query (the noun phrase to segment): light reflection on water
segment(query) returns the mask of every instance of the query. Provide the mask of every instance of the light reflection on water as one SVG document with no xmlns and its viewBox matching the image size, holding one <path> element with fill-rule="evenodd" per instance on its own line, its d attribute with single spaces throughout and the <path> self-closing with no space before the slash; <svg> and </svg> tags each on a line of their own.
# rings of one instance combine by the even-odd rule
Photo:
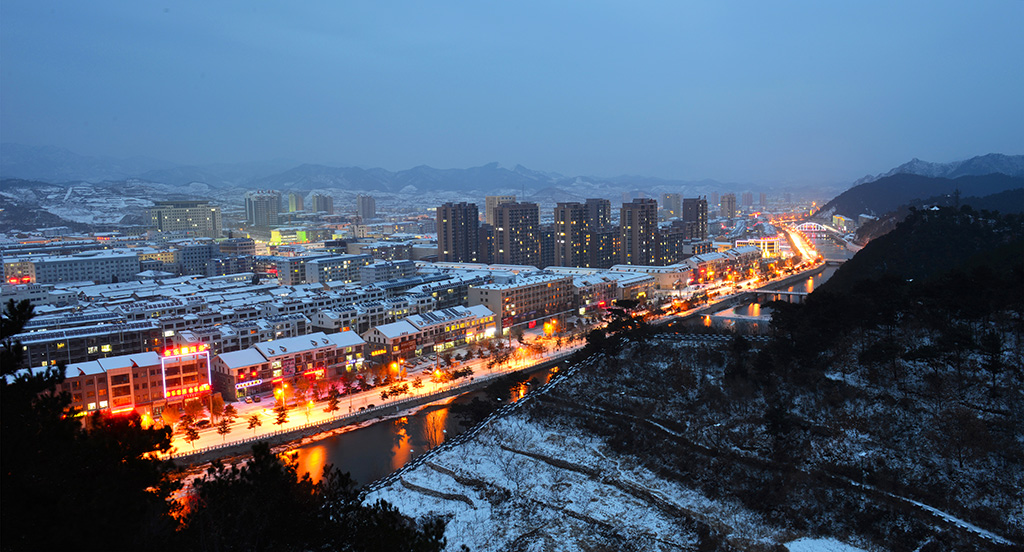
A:
<svg viewBox="0 0 1024 552">
<path fill-rule="evenodd" d="M 324 465 L 331 464 L 341 471 L 349 472 L 358 484 L 362 485 L 385 476 L 419 456 L 464 432 L 467 428 L 461 425 L 457 418 L 450 416 L 449 407 L 452 403 L 469 403 L 475 398 L 484 396 L 484 392 L 479 391 L 460 396 L 449 403 L 427 407 L 411 415 L 391 420 L 385 420 L 299 447 L 288 454 L 297 454 L 298 470 L 300 474 L 309 473 L 314 482 L 319 481 Z M 530 374 L 542 384 L 550 379 L 551 372 L 546 369 Z M 522 385 L 515 395 L 507 398 L 514 400 L 522 396 L 527 388 Z"/>
</svg>

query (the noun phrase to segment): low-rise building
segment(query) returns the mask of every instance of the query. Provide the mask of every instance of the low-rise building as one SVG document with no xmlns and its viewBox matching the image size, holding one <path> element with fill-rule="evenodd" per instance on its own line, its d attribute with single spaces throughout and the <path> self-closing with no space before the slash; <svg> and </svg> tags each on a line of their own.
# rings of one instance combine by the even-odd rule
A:
<svg viewBox="0 0 1024 552">
<path fill-rule="evenodd" d="M 363 364 L 363 351 L 364 341 L 354 331 L 329 334 L 319 332 L 297 337 L 262 342 L 243 350 L 219 354 L 212 359 L 213 387 L 226 397 L 239 398 L 249 395 L 265 393 L 291 385 L 298 378 L 306 378 L 313 381 L 332 381 L 344 373 L 359 370 Z"/>
<path fill-rule="evenodd" d="M 374 357 L 383 357 L 382 361 L 409 357 L 442 350 L 491 337 L 496 336 L 496 319 L 494 313 L 483 305 L 468 307 L 455 307 L 414 315 L 393 323 L 374 327 L 362 335 Z"/>
</svg>

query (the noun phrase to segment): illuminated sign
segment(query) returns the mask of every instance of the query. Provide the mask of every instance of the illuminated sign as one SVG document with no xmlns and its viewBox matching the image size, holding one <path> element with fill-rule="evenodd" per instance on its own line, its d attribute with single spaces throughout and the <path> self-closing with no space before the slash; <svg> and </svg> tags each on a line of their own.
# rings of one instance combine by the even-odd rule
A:
<svg viewBox="0 0 1024 552">
<path fill-rule="evenodd" d="M 195 346 L 186 346 L 166 349 L 164 352 L 164 358 L 168 358 L 188 355 L 191 354 L 201 353 L 209 349 L 208 345 L 202 344 Z"/>
<path fill-rule="evenodd" d="M 166 392 L 165 398 L 170 398 L 181 397 L 190 398 L 210 390 L 210 385 L 206 383 L 200 385 L 177 389 Z"/>
<path fill-rule="evenodd" d="M 111 414 L 119 414 L 129 412 L 133 410 L 134 410 L 134 405 L 131 405 L 126 407 L 114 410 L 112 410 Z"/>
<path fill-rule="evenodd" d="M 308 378 L 318 379 L 323 378 L 326 372 L 324 368 L 316 368 L 318 369 L 308 370 L 303 373 L 304 376 Z"/>
<path fill-rule="evenodd" d="M 236 389 L 240 389 L 249 387 L 261 384 L 264 381 L 261 379 L 252 380 L 247 382 L 242 382 L 235 385 Z"/>
</svg>

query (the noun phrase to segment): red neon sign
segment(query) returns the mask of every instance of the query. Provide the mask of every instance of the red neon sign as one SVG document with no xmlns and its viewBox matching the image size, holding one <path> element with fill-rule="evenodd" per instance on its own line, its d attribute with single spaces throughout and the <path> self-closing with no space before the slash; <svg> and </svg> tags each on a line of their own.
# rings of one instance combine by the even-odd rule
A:
<svg viewBox="0 0 1024 552">
<path fill-rule="evenodd" d="M 315 379 L 319 379 L 325 376 L 325 368 L 318 368 L 317 369 L 307 370 L 302 374 L 308 378 Z"/>
<path fill-rule="evenodd" d="M 111 414 L 119 414 L 129 412 L 133 410 L 134 410 L 134 405 L 131 405 L 126 407 L 114 410 L 111 411 Z"/>
<path fill-rule="evenodd" d="M 166 358 L 169 357 L 174 357 L 198 353 L 205 351 L 209 348 L 206 344 L 202 344 L 197 346 L 186 346 L 166 349 L 163 356 Z"/>
<path fill-rule="evenodd" d="M 210 386 L 207 382 L 201 385 L 167 391 L 166 398 L 170 398 L 184 396 L 187 398 L 197 395 L 205 391 L 210 390 Z"/>
</svg>

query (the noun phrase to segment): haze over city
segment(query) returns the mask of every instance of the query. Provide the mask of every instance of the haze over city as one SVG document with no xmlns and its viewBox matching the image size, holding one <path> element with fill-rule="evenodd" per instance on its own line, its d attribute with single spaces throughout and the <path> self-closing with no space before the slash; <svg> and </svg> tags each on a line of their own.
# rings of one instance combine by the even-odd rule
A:
<svg viewBox="0 0 1024 552">
<path fill-rule="evenodd" d="M 81 154 L 117 157 L 144 156 L 186 165 L 276 159 L 399 170 L 423 164 L 441 168 L 463 168 L 493 161 L 570 175 L 621 175 L 781 184 L 838 183 L 887 170 L 912 158 L 945 163 L 991 152 L 1024 152 L 1024 32 L 1024 2 L 874 2 L 838 5 L 803 2 L 780 5 L 754 2 L 707 5 L 665 2 L 644 5 L 528 2 L 509 5 L 330 3 L 271 6 L 243 3 L 5 2 L 0 6 L 0 136 L 4 142 L 64 147 Z"/>
</svg>

